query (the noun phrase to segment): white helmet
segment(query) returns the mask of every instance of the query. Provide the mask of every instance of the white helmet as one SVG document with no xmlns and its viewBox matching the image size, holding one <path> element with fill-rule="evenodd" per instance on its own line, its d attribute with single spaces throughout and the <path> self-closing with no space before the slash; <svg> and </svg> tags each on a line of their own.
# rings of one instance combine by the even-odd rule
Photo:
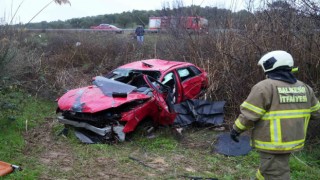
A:
<svg viewBox="0 0 320 180">
<path fill-rule="evenodd" d="M 293 68 L 294 64 L 293 59 L 291 55 L 285 51 L 279 50 L 275 50 L 277 51 L 272 51 L 266 54 L 259 60 L 258 65 L 259 65 L 263 68 L 264 72 L 268 72 L 273 70 L 279 67 L 286 67 Z"/>
</svg>

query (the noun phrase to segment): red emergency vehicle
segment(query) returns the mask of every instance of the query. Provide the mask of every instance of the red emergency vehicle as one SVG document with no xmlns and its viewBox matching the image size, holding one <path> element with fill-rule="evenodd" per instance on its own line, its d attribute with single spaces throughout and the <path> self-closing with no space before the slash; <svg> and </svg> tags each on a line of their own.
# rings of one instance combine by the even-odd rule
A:
<svg viewBox="0 0 320 180">
<path fill-rule="evenodd" d="M 180 17 L 170 16 L 166 16 L 162 17 L 149 17 L 149 30 L 152 31 L 156 31 L 172 29 L 184 29 L 189 30 L 206 32 L 208 27 L 208 20 L 202 17 L 196 16 L 190 16 L 184 17 L 186 16 Z"/>
</svg>

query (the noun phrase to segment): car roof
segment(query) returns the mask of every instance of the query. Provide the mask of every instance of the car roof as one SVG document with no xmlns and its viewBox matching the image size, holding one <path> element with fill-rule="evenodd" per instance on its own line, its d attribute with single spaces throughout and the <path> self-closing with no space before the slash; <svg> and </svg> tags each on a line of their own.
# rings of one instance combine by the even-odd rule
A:
<svg viewBox="0 0 320 180">
<path fill-rule="evenodd" d="M 145 60 L 142 60 L 129 63 L 119 67 L 120 68 L 134 69 L 141 70 L 149 70 L 158 71 L 162 72 L 167 70 L 175 66 L 184 65 L 193 65 L 193 64 L 185 62 L 174 61 L 158 59 L 149 59 Z"/>
</svg>

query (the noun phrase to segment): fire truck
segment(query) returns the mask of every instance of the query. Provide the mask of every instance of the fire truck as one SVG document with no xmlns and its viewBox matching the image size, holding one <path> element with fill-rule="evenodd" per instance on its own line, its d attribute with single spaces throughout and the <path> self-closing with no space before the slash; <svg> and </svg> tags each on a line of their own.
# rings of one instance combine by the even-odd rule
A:
<svg viewBox="0 0 320 180">
<path fill-rule="evenodd" d="M 207 32 L 208 24 L 208 20 L 202 17 L 197 16 L 177 17 L 172 16 L 168 17 L 169 16 L 165 16 L 163 17 L 149 17 L 149 31 L 154 32 L 158 32 L 163 30 L 176 29 L 185 29 L 191 31 L 203 32 Z"/>
</svg>

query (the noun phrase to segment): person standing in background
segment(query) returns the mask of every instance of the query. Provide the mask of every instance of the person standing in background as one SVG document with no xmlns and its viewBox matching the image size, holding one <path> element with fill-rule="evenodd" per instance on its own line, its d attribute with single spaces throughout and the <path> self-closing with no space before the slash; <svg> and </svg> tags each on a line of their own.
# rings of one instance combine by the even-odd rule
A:
<svg viewBox="0 0 320 180">
<path fill-rule="evenodd" d="M 141 25 L 137 27 L 135 31 L 136 36 L 137 38 L 137 42 L 140 44 L 142 44 L 144 40 L 144 33 L 145 33 L 144 29 L 142 25 Z"/>
</svg>

